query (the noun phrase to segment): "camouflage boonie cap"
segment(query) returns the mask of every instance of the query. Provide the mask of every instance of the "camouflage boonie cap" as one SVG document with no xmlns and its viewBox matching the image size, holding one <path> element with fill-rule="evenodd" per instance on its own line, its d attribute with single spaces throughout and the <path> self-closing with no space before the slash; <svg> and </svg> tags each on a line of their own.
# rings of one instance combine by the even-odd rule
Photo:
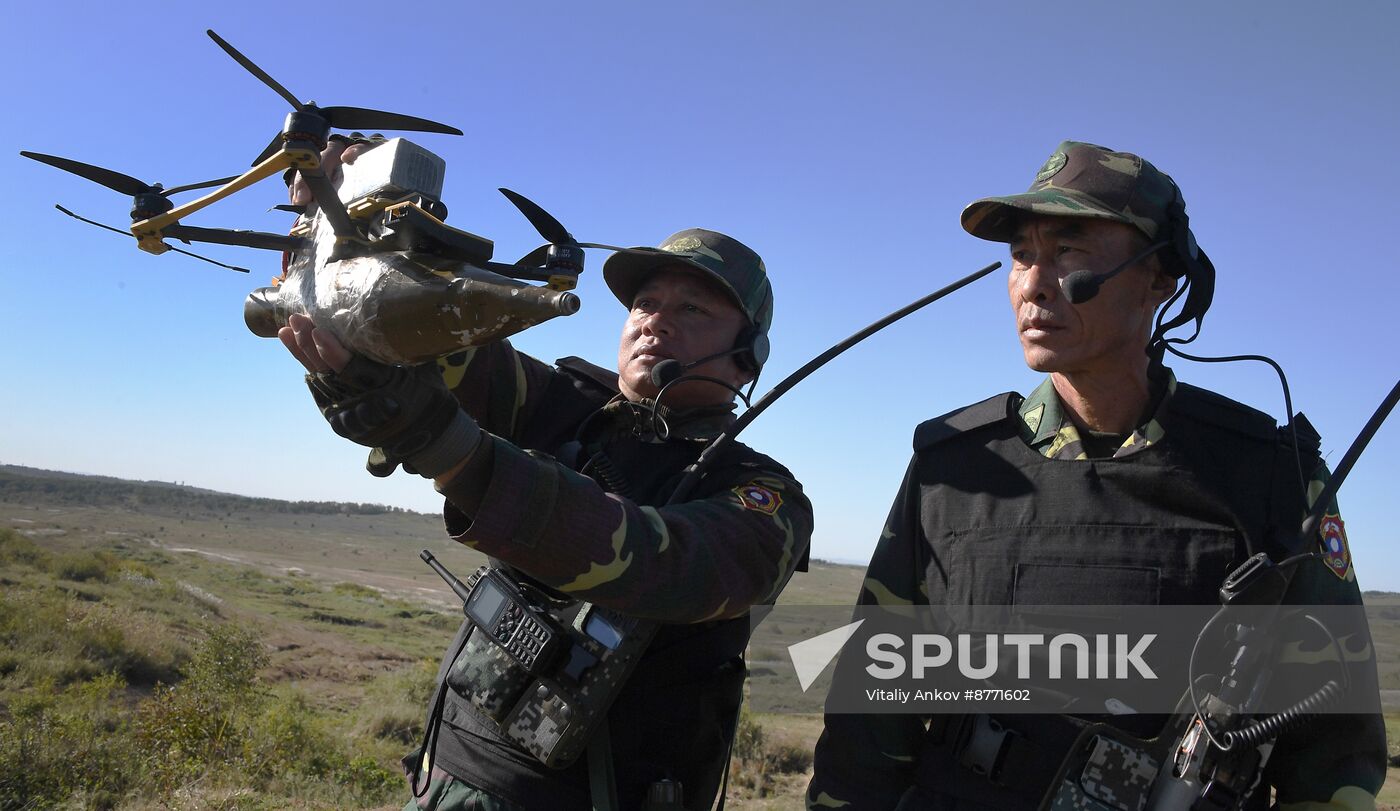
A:
<svg viewBox="0 0 1400 811">
<path fill-rule="evenodd" d="M 696 269 L 715 281 L 730 295 L 751 324 L 766 334 L 772 324 L 773 294 L 763 261 L 755 252 L 738 241 L 721 233 L 703 229 L 686 229 L 670 236 L 658 248 L 641 247 L 614 254 L 605 262 L 602 273 L 609 288 L 624 305 L 630 308 L 637 290 L 649 274 L 664 267 L 680 265 Z"/>
<path fill-rule="evenodd" d="M 1043 165 L 1026 193 L 1008 196 L 983 198 L 967 206 L 960 217 L 964 229 L 974 236 L 991 241 L 1010 242 L 1020 211 L 1052 216 L 1097 218 L 1125 223 L 1136 227 L 1150 239 L 1156 239 L 1171 219 L 1170 212 L 1179 192 L 1173 180 L 1141 157 L 1082 142 L 1064 141 Z"/>
</svg>

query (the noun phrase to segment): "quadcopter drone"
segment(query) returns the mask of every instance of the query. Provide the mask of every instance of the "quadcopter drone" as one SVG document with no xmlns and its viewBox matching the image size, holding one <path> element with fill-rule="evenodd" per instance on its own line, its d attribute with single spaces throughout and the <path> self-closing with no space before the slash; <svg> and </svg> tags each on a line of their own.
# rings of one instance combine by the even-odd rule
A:
<svg viewBox="0 0 1400 811">
<path fill-rule="evenodd" d="M 462 135 L 459 129 L 427 119 L 370 109 L 303 102 L 215 32 L 208 29 L 207 35 L 238 63 L 293 106 L 280 131 L 244 174 L 167 188 L 108 169 L 52 155 L 24 151 L 20 154 L 132 196 L 130 233 L 142 250 L 157 255 L 171 250 L 240 272 L 248 271 L 167 245 L 165 239 L 233 245 L 284 252 L 286 273 L 272 286 L 253 291 L 245 303 L 245 321 L 256 335 L 273 338 L 293 313 L 305 313 L 353 350 L 385 363 L 418 364 L 463 349 L 503 338 L 557 316 L 575 313 L 581 304 L 572 291 L 584 266 L 584 247 L 637 253 L 653 250 L 578 242 L 557 219 L 526 197 L 503 187 L 499 189 L 548 242 L 511 264 L 492 261 L 493 241 L 444 224 L 446 209 L 440 200 L 445 161 L 406 139 L 376 137 L 355 164 L 346 165 L 338 188 L 322 169 L 321 156 L 333 130 L 400 130 Z M 307 206 L 277 206 L 300 215 L 290 235 L 183 225 L 183 218 L 273 175 L 299 171 L 315 202 Z M 171 198 L 178 193 L 216 187 L 212 192 L 177 207 Z M 57 206 L 60 211 L 92 225 L 125 233 Z"/>
</svg>

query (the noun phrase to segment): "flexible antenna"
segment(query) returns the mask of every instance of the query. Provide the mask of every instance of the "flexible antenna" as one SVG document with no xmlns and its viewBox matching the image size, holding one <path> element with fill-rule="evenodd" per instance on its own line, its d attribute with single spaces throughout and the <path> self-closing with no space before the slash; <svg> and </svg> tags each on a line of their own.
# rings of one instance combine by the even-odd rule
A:
<svg viewBox="0 0 1400 811">
<path fill-rule="evenodd" d="M 132 237 L 130 232 L 97 222 L 78 215 L 56 203 L 55 208 L 67 215 L 81 221 L 128 237 Z M 231 270 L 244 273 L 251 273 L 247 268 L 230 265 L 177 248 L 167 246 L 172 251 Z"/>
<path fill-rule="evenodd" d="M 733 442 L 736 436 L 774 402 L 785 393 L 826 363 L 877 331 L 989 274 L 1002 265 L 999 260 L 884 317 L 828 349 L 782 380 L 708 445 L 696 461 L 687 467 L 685 475 L 667 502 L 673 504 L 683 501 L 698 482 L 705 467 Z"/>
</svg>

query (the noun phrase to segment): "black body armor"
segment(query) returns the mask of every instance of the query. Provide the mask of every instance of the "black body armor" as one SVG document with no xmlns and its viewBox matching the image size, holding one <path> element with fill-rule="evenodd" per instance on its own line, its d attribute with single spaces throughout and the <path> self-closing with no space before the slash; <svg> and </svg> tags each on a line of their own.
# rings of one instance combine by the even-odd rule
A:
<svg viewBox="0 0 1400 811">
<path fill-rule="evenodd" d="M 1295 542 L 1303 504 L 1293 450 L 1282 443 L 1270 417 L 1217 395 L 1179 384 L 1164 418 L 1165 438 L 1140 452 L 1110 459 L 1050 460 L 1020 438 L 1016 395 L 1002 395 L 920 425 L 915 440 L 921 531 L 931 553 L 923 578 L 931 605 L 1125 605 L 1214 604 L 1224 576 L 1250 555 L 1264 550 L 1277 559 Z M 1152 736 L 1162 727 L 1165 716 L 935 716 L 918 758 L 914 785 L 899 807 L 942 811 L 1035 809 L 1080 731 L 1090 722 L 1109 722 L 1136 736 Z M 990 739 L 994 750 L 983 764 L 969 760 L 972 749 L 985 749 Z"/>
</svg>

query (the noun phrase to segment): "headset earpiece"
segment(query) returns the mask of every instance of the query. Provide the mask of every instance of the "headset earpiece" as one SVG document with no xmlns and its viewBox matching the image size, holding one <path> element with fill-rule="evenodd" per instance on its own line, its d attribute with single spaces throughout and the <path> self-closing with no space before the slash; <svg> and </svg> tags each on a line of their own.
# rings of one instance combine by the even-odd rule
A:
<svg viewBox="0 0 1400 811">
<path fill-rule="evenodd" d="M 772 310 L 772 291 L 770 286 L 766 292 L 766 296 L 762 306 L 755 310 L 766 323 L 754 321 L 741 330 L 737 336 L 733 348 L 739 352 L 734 357 L 739 368 L 750 373 L 756 380 L 769 356 L 770 346 L 768 331 Z"/>
<path fill-rule="evenodd" d="M 766 330 L 756 325 L 750 324 L 742 329 L 737 336 L 733 348 L 739 351 L 734 357 L 736 363 L 742 370 L 757 375 L 768 358 L 770 346 Z"/>
<path fill-rule="evenodd" d="M 753 364 L 751 371 L 757 375 L 769 357 L 770 347 L 769 339 L 766 330 L 756 330 L 752 341 L 750 354 L 746 356 L 746 360 L 751 360 Z"/>
</svg>

